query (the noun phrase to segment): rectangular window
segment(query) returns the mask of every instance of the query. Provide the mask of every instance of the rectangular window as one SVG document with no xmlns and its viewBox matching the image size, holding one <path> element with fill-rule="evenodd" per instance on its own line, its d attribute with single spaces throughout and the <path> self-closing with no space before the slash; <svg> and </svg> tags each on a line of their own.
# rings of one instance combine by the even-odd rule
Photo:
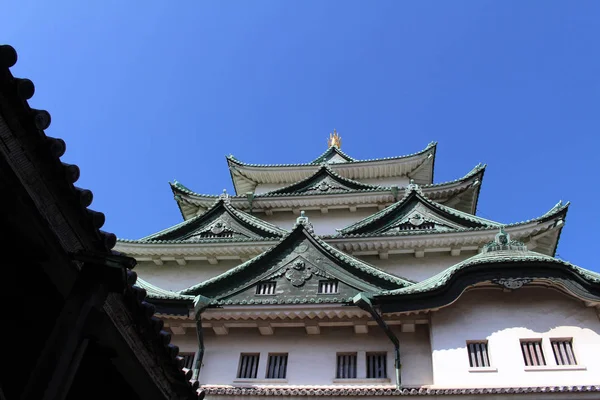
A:
<svg viewBox="0 0 600 400">
<path fill-rule="evenodd" d="M 237 378 L 244 379 L 256 379 L 259 361 L 259 353 L 253 353 L 251 354 L 247 353 L 242 353 L 240 357 L 240 361 Z"/>
<path fill-rule="evenodd" d="M 526 366 L 542 366 L 546 365 L 546 363 L 542 348 L 542 339 L 538 340 L 521 340 L 521 348 L 524 360 Z"/>
<path fill-rule="evenodd" d="M 319 281 L 318 293 L 321 294 L 337 294 L 338 292 L 338 281 L 330 280 L 321 280 L 323 281 Z"/>
<path fill-rule="evenodd" d="M 573 352 L 572 339 L 551 339 L 551 342 L 557 366 L 558 365 L 577 365 L 577 363 Z"/>
<path fill-rule="evenodd" d="M 387 378 L 387 353 L 367 353 L 366 357 L 367 369 L 367 378 L 376 379 L 383 379 Z"/>
<path fill-rule="evenodd" d="M 470 367 L 473 368 L 489 367 L 490 365 L 488 353 L 488 346 L 487 341 L 471 341 L 467 343 L 469 357 Z"/>
<path fill-rule="evenodd" d="M 355 379 L 357 376 L 357 353 L 337 353 L 337 365 L 336 378 L 341 379 Z"/>
<path fill-rule="evenodd" d="M 285 379 L 286 377 L 287 367 L 288 355 L 287 353 L 281 354 L 269 354 L 266 378 L 269 379 Z"/>
<path fill-rule="evenodd" d="M 262 282 L 257 285 L 257 287 L 256 294 L 261 295 L 271 295 L 275 294 L 276 284 L 276 282 Z"/>
<path fill-rule="evenodd" d="M 183 368 L 192 369 L 193 365 L 193 361 L 195 356 L 195 353 L 180 353 L 179 356 L 183 358 Z"/>
</svg>

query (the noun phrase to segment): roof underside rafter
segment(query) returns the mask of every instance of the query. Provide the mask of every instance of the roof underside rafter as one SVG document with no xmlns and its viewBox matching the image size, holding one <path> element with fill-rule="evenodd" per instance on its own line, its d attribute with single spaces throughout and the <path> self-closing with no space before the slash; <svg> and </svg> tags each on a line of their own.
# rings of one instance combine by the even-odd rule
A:
<svg viewBox="0 0 600 400">
<path fill-rule="evenodd" d="M 436 147 L 436 143 L 430 143 L 425 149 L 417 153 L 405 156 L 367 160 L 355 160 L 346 155 L 339 150 L 329 150 L 317 159 L 331 157 L 334 151 L 337 161 L 343 158 L 343 162 L 332 162 L 328 164 L 332 170 L 343 177 L 356 180 L 396 177 L 408 177 L 421 184 L 431 184 L 433 180 L 433 171 Z M 244 194 L 248 192 L 253 192 L 258 184 L 292 184 L 308 177 L 315 173 L 320 165 L 314 163 L 270 165 L 248 164 L 229 156 L 227 160 L 234 185 L 237 194 Z"/>
<path fill-rule="evenodd" d="M 355 189 L 335 192 L 313 190 L 291 193 L 278 193 L 278 191 L 250 196 L 230 196 L 231 203 L 238 209 L 255 213 L 286 211 L 297 209 L 311 210 L 330 207 L 335 208 L 369 207 L 386 206 L 394 202 L 405 194 L 405 188 L 381 187 L 361 184 L 372 188 Z M 449 182 L 421 186 L 422 191 L 432 200 L 449 206 L 461 211 L 474 214 L 476 210 L 479 193 L 485 170 L 485 165 L 480 164 L 463 177 Z M 214 202 L 217 196 L 203 195 L 194 192 L 177 182 L 170 185 L 175 198 L 185 220 L 191 218 L 206 211 Z M 311 177 L 319 176 L 319 170 L 314 174 L 304 179 L 303 182 L 310 181 Z M 343 180 L 335 171 L 330 169 L 331 173 Z"/>
</svg>

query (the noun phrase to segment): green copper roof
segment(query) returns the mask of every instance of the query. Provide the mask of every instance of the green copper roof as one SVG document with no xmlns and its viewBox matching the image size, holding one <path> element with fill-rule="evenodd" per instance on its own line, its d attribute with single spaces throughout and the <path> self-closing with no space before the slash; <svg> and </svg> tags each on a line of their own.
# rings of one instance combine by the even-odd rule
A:
<svg viewBox="0 0 600 400">
<path fill-rule="evenodd" d="M 179 292 L 185 295 L 201 295 L 212 298 L 218 304 L 273 304 L 310 303 L 319 302 L 316 291 L 306 291 L 305 288 L 317 285 L 319 279 L 335 279 L 340 282 L 340 288 L 346 288 L 337 295 L 320 296 L 328 302 L 347 302 L 350 297 L 360 291 L 378 292 L 383 289 L 399 288 L 410 285 L 414 282 L 398 277 L 348 255 L 332 247 L 316 236 L 306 218 L 302 216 L 291 232 L 272 248 L 258 256 L 218 276 Z M 279 285 L 291 289 L 283 294 L 271 297 L 256 296 L 253 290 L 258 282 L 277 280 Z"/>
<path fill-rule="evenodd" d="M 193 301 L 195 296 L 184 295 L 171 291 L 159 288 L 139 278 L 138 278 L 135 285 L 136 286 L 146 290 L 147 294 L 147 298 L 151 299 L 172 300 L 184 300 Z"/>
<path fill-rule="evenodd" d="M 343 159 L 347 162 L 354 162 L 359 161 L 349 156 L 340 149 L 335 145 L 330 147 L 323 153 L 310 163 L 317 164 L 326 163 L 330 160 L 337 155 Z"/>
<path fill-rule="evenodd" d="M 527 250 L 526 246 L 522 243 L 515 241 L 511 241 L 509 235 L 502 231 L 496 237 L 495 241 L 491 242 L 485 246 L 482 252 L 455 265 L 425 280 L 408 287 L 389 291 L 382 291 L 379 295 L 398 295 L 422 293 L 435 290 L 443 286 L 449 282 L 451 278 L 469 267 L 480 265 L 484 265 L 502 263 L 513 263 L 517 264 L 536 263 L 548 263 L 558 265 L 567 268 L 588 282 L 595 284 L 600 284 L 600 274 L 587 270 L 565 261 L 550 256 Z M 503 237 L 505 241 L 502 242 Z"/>
<path fill-rule="evenodd" d="M 322 165 L 312 176 L 290 185 L 255 197 L 266 196 L 275 196 L 283 194 L 297 194 L 301 193 L 320 194 L 341 193 L 364 190 L 373 191 L 378 191 L 389 190 L 389 188 L 374 185 L 366 184 L 353 180 L 345 178 L 331 170 L 328 165 Z"/>
<path fill-rule="evenodd" d="M 339 231 L 341 235 L 380 234 L 400 232 L 404 230 L 418 231 L 425 229 L 437 232 L 470 228 L 496 227 L 502 224 L 450 208 L 430 200 L 424 196 L 419 186 L 411 183 L 407 186 L 404 197 L 400 200 L 384 209 Z"/>
<path fill-rule="evenodd" d="M 214 202 L 214 204 L 205 213 L 164 230 L 141 239 L 137 242 L 150 242 L 154 243 L 163 242 L 173 243 L 180 242 L 209 242 L 225 240 L 259 240 L 280 238 L 287 234 L 287 231 L 267 222 L 232 207 L 226 194 Z"/>
<path fill-rule="evenodd" d="M 309 190 L 302 192 L 292 192 L 290 188 L 312 179 L 320 173 L 321 169 L 312 176 L 283 188 L 268 192 L 254 195 L 255 200 L 262 197 L 274 197 L 324 195 L 317 190 Z M 327 194 L 353 193 L 370 192 L 388 192 L 392 191 L 392 187 L 388 186 L 382 186 L 366 184 L 357 181 L 342 177 L 328 167 L 329 170 L 333 175 L 342 179 L 346 182 L 357 183 L 364 186 L 362 188 L 350 189 L 345 191 L 327 192 Z M 419 186 L 423 189 L 426 188 L 436 188 L 463 182 L 478 174 L 482 174 L 486 168 L 486 164 L 479 164 L 463 177 L 450 181 L 439 183 L 423 185 Z M 182 194 L 205 198 L 218 198 L 219 196 L 215 195 L 203 194 L 192 191 L 180 183 L 176 181 L 169 184 L 179 203 L 178 194 Z M 233 199 L 246 199 L 246 195 L 229 196 Z M 400 187 L 399 190 L 405 189 Z"/>
<path fill-rule="evenodd" d="M 379 158 L 375 159 L 359 160 L 353 159 L 338 149 L 334 150 L 329 149 L 313 161 L 309 163 L 275 164 L 255 164 L 243 162 L 237 159 L 232 155 L 226 156 L 228 162 L 236 164 L 236 165 L 252 167 L 288 167 L 309 166 L 313 166 L 319 163 L 317 161 L 331 154 L 331 151 L 337 151 L 343 158 L 348 159 L 347 163 L 353 163 L 351 164 L 393 160 L 399 160 L 417 156 L 426 153 L 437 146 L 437 142 L 431 142 L 424 150 L 411 154 L 402 156 Z"/>
</svg>

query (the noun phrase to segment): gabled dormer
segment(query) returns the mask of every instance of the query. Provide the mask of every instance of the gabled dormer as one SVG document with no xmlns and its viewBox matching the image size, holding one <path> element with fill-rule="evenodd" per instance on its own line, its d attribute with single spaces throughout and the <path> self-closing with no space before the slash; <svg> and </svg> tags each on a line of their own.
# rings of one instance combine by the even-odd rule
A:
<svg viewBox="0 0 600 400">
<path fill-rule="evenodd" d="M 286 231 L 247 213 L 236 209 L 230 205 L 228 194 L 224 193 L 206 212 L 172 227 L 139 240 L 145 242 L 173 241 L 182 242 L 194 242 L 228 240 L 253 240 L 280 238 L 287 234 Z"/>
<path fill-rule="evenodd" d="M 345 178 L 334 172 L 327 164 L 321 166 L 319 170 L 309 177 L 293 184 L 261 195 L 262 196 L 271 196 L 289 194 L 319 194 L 340 193 L 354 191 L 384 190 L 389 189 L 379 186 L 366 184 L 350 179 Z"/>
<path fill-rule="evenodd" d="M 213 304 L 219 305 L 242 304 L 293 304 L 338 303 L 350 302 L 353 296 L 360 292 L 375 292 L 408 286 L 413 283 L 386 272 L 337 250 L 324 242 L 315 235 L 307 218 L 302 215 L 293 229 L 282 241 L 266 252 L 218 276 L 179 292 L 183 295 L 201 295 L 212 299 Z"/>
<path fill-rule="evenodd" d="M 423 193 L 418 185 L 412 183 L 407 186 L 405 195 L 402 199 L 377 213 L 340 230 L 340 235 L 362 235 L 366 234 L 377 235 L 395 234 L 409 232 L 418 233 L 419 231 L 426 232 L 438 232 L 459 231 L 464 229 L 497 227 L 502 224 L 465 213 L 443 205 L 428 199 Z"/>
</svg>

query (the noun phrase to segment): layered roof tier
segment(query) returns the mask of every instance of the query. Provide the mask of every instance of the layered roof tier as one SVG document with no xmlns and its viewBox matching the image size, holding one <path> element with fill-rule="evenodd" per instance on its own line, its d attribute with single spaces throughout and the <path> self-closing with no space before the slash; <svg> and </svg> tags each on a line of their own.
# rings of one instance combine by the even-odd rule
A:
<svg viewBox="0 0 600 400">
<path fill-rule="evenodd" d="M 342 152 L 336 144 L 329 147 L 327 151 L 309 163 L 289 164 L 253 164 L 243 162 L 230 155 L 227 160 L 236 193 L 243 194 L 254 191 L 259 184 L 291 184 L 304 179 L 314 174 L 322 163 L 329 164 L 335 172 L 346 178 L 359 180 L 364 179 L 406 177 L 413 179 L 420 184 L 431 184 L 433 181 L 434 163 L 436 147 L 436 143 L 432 142 L 424 150 L 410 155 L 366 160 L 357 160 Z"/>
<path fill-rule="evenodd" d="M 392 203 L 405 194 L 405 187 L 366 184 L 343 176 L 330 165 L 316 167 L 311 174 L 291 184 L 269 192 L 230 197 L 231 204 L 241 210 L 270 214 L 278 211 L 322 209 L 326 208 L 355 210 L 364 207 L 383 207 Z M 480 188 L 486 165 L 479 164 L 463 177 L 449 182 L 421 185 L 423 192 L 431 199 L 468 213 L 475 214 Z M 202 213 L 213 204 L 217 196 L 200 194 L 192 191 L 178 181 L 170 184 L 176 201 L 184 218 L 188 219 Z"/>
<path fill-rule="evenodd" d="M 182 315 L 193 308 L 194 303 L 210 308 L 219 307 L 219 318 L 256 319 L 258 314 L 268 319 L 270 313 L 255 307 L 259 305 L 268 306 L 335 304 L 358 305 L 365 301 L 379 305 L 383 313 L 419 313 L 433 311 L 451 304 L 463 293 L 472 288 L 494 288 L 513 291 L 524 286 L 554 288 L 582 301 L 591 306 L 600 306 L 600 275 L 559 259 L 528 250 L 524 243 L 512 239 L 503 228 L 496 228 L 494 239 L 483 247 L 480 253 L 456 264 L 425 280 L 417 283 L 389 273 L 336 250 L 314 235 L 306 218 L 300 217 L 296 226 L 277 246 L 247 262 L 211 279 L 178 292 L 165 291 L 142 281 L 138 283 L 147 290 L 148 295 L 164 314 Z M 293 315 L 297 318 L 313 318 L 308 311 L 273 309 L 269 311 Z M 321 290 L 324 283 L 334 283 L 333 290 L 325 292 Z"/>
</svg>

